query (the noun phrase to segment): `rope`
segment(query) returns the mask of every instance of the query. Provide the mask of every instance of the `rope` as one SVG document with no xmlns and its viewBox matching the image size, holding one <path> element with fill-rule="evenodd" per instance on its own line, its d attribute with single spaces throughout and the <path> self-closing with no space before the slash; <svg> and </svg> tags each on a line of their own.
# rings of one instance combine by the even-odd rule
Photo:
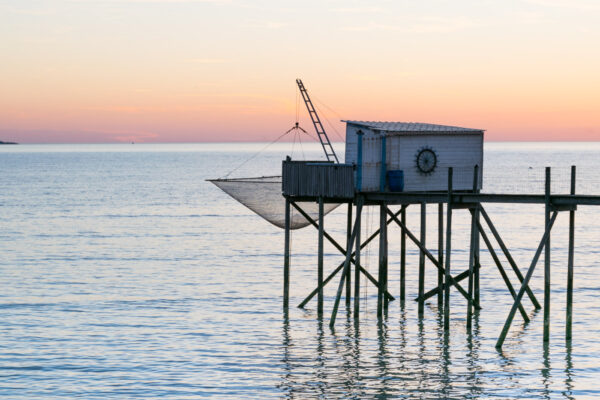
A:
<svg viewBox="0 0 600 400">
<path fill-rule="evenodd" d="M 320 116 L 321 114 L 329 126 L 331 128 L 332 128 L 335 133 L 341 141 L 345 141 L 345 138 L 341 135 L 337 129 L 329 120 L 325 114 L 320 110 L 322 109 L 318 109 Z M 315 100 L 334 114 L 341 120 L 343 117 L 328 106 L 318 99 L 315 98 Z"/>
<path fill-rule="evenodd" d="M 297 134 L 295 131 L 292 144 L 291 156 L 293 160 L 294 157 L 294 153 L 296 141 Z"/>
<path fill-rule="evenodd" d="M 269 143 L 261 149 L 232 170 L 221 178 L 221 179 L 226 178 L 234 172 L 240 168 L 248 162 L 256 157 L 265 150 L 273 144 L 275 143 L 288 134 L 291 130 L 289 130 L 278 137 L 273 141 Z"/>
<path fill-rule="evenodd" d="M 301 135 L 302 134 L 298 133 L 298 139 L 302 154 L 302 159 L 305 160 L 306 160 L 305 154 L 303 148 L 301 139 Z"/>
</svg>

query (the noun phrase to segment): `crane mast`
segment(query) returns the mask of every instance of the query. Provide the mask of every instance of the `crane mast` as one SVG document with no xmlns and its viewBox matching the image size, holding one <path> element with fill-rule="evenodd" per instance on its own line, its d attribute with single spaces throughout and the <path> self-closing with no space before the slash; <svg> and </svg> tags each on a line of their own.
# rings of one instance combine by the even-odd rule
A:
<svg viewBox="0 0 600 400">
<path fill-rule="evenodd" d="M 323 126 L 310 98 L 306 89 L 300 79 L 295 79 L 306 106 L 322 146 L 328 161 L 335 161 L 335 163 L 339 163 L 338 158 L 325 131 Z"/>
</svg>

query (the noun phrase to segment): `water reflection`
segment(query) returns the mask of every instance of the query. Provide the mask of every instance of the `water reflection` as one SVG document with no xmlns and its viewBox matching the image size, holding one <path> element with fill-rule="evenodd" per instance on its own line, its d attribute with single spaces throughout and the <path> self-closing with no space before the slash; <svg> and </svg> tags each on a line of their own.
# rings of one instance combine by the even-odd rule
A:
<svg viewBox="0 0 600 400">
<path fill-rule="evenodd" d="M 568 399 L 574 399 L 573 392 L 573 376 L 574 376 L 573 372 L 572 349 L 572 340 L 566 340 L 565 347 L 565 387 L 566 389 L 564 393 L 564 397 Z"/>
<path fill-rule="evenodd" d="M 390 307 L 390 316 L 379 320 L 371 313 L 365 313 L 365 317 L 359 321 L 348 311 L 335 332 L 329 329 L 327 320 L 314 315 L 296 321 L 284 312 L 281 337 L 283 367 L 279 387 L 285 398 L 383 398 L 398 397 L 441 398 L 479 398 L 489 396 L 489 388 L 494 386 L 497 396 L 505 398 L 529 396 L 548 398 L 562 397 L 573 400 L 574 374 L 571 342 L 566 342 L 563 366 L 553 360 L 554 348 L 545 343 L 541 352 L 532 353 L 532 362 L 538 361 L 539 368 L 531 368 L 513 360 L 517 355 L 493 351 L 493 340 L 486 340 L 482 329 L 480 311 L 474 312 L 471 332 L 467 331 L 464 319 L 454 322 L 449 333 L 443 330 L 443 310 L 430 306 L 424 318 L 418 318 L 416 311 L 401 305 L 397 308 Z M 511 339 L 511 348 L 523 349 L 528 344 L 519 342 L 523 332 L 517 332 Z M 530 386 L 526 391 L 520 391 L 527 381 Z"/>
</svg>

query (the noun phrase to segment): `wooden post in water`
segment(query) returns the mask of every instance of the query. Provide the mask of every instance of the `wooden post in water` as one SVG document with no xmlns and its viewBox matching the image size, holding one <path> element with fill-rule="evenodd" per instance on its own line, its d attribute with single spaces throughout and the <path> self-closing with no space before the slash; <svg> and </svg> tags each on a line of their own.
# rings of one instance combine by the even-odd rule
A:
<svg viewBox="0 0 600 400">
<path fill-rule="evenodd" d="M 388 208 L 386 203 L 384 203 L 384 209 L 383 213 L 382 218 L 385 228 L 383 232 L 384 240 L 384 252 L 383 265 L 384 278 L 383 285 L 383 294 L 382 292 L 384 310 L 387 311 L 390 299 L 385 294 L 388 290 L 388 250 L 389 252 L 388 235 L 387 214 Z"/>
<path fill-rule="evenodd" d="M 334 327 L 338 309 L 340 300 L 342 294 L 344 283 L 345 278 L 347 273 L 347 269 L 350 268 L 350 264 L 353 250 L 352 246 L 355 242 L 358 230 L 357 229 L 357 225 L 355 222 L 355 226 L 351 238 L 351 247 L 347 248 L 346 257 L 340 282 L 335 299 L 331 317 L 329 325 L 333 329 Z M 360 196 L 357 203 L 356 219 L 358 222 L 361 218 L 363 200 Z"/>
<path fill-rule="evenodd" d="M 421 317 L 423 316 L 424 308 L 424 302 L 423 298 L 424 290 L 425 260 L 425 255 L 424 251 L 420 248 L 419 257 L 419 263 L 418 294 L 419 298 L 418 305 L 418 316 Z M 426 203 L 422 201 L 421 205 L 420 222 L 420 241 L 423 246 L 426 246 Z"/>
<path fill-rule="evenodd" d="M 555 210 L 546 227 L 544 234 L 528 270 L 523 280 L 522 284 L 507 318 L 505 324 L 497 341 L 496 348 L 501 348 L 503 344 L 516 312 L 534 271 L 535 267 L 544 248 L 547 244 L 550 234 L 552 228 L 558 214 Z"/>
<path fill-rule="evenodd" d="M 514 300 L 516 299 L 516 293 L 493 247 L 490 241 L 482 227 L 479 221 L 477 221 L 479 232 L 485 243 L 488 249 L 490 254 L 496 265 L 506 285 Z M 525 322 L 529 322 L 529 318 L 524 309 L 521 303 L 519 303 L 518 308 Z"/>
<path fill-rule="evenodd" d="M 352 221 L 352 202 L 348 202 L 347 219 L 347 234 L 346 249 L 351 248 L 351 242 L 350 244 L 351 239 Z M 351 284 L 351 268 L 347 269 L 346 286 L 346 293 L 345 297 L 346 301 L 346 306 L 350 308 L 351 300 L 352 289 Z"/>
<path fill-rule="evenodd" d="M 480 210 L 481 214 L 484 218 L 488 227 L 491 231 L 494 237 L 501 248 L 505 256 L 512 268 L 514 272 L 517 276 L 521 284 L 523 283 L 524 277 L 517 266 L 508 249 L 498 232 L 486 211 L 480 204 Z M 526 288 L 526 292 L 533 304 L 536 310 L 541 308 L 541 307 L 534 294 L 528 285 Z"/>
<path fill-rule="evenodd" d="M 401 229 L 400 267 L 400 296 L 401 304 L 403 304 L 405 300 L 405 287 L 406 265 L 406 233 L 404 229 Z M 404 206 L 401 213 L 401 221 L 404 226 L 406 226 L 406 211 Z"/>
<path fill-rule="evenodd" d="M 480 240 L 481 237 L 479 233 L 475 235 L 475 246 L 474 261 L 475 265 L 474 276 L 474 299 L 477 304 L 480 304 Z M 480 193 L 480 188 L 479 183 L 483 178 L 479 175 L 483 173 L 479 169 L 479 165 L 474 166 L 477 170 L 477 180 L 474 184 L 474 189 L 475 193 Z M 479 231 L 480 211 L 481 207 L 478 203 L 475 219 L 475 224 L 478 233 Z"/>
<path fill-rule="evenodd" d="M 324 298 L 323 291 L 323 250 L 324 216 L 324 202 L 323 197 L 319 197 L 319 214 L 318 247 L 318 298 L 317 311 L 320 316 L 323 312 L 323 302 Z"/>
<path fill-rule="evenodd" d="M 468 290 L 467 313 L 467 320 L 466 322 L 467 330 L 470 331 L 472 326 L 472 322 L 473 302 L 472 302 L 474 286 L 474 280 L 475 254 L 476 236 L 479 235 L 476 223 L 476 214 L 478 214 L 478 205 L 472 210 L 471 217 L 470 245 L 469 256 L 469 273 Z M 475 164 L 473 175 L 473 191 L 477 192 L 478 176 L 478 166 Z"/>
<path fill-rule="evenodd" d="M 550 324 L 550 301 L 551 287 L 550 289 L 551 281 L 551 247 L 550 232 L 548 232 L 548 238 L 545 246 L 544 265 L 544 320 L 543 324 L 544 328 L 543 338 L 544 342 L 549 342 Z M 551 187 L 551 171 L 550 167 L 546 167 L 545 172 L 545 226 L 547 226 L 550 219 L 551 205 L 550 201 Z"/>
<path fill-rule="evenodd" d="M 443 210 L 443 203 L 439 203 L 438 206 L 438 259 L 439 265 L 443 265 L 443 253 L 444 249 L 443 238 L 444 219 Z M 444 275 L 441 269 L 438 269 L 438 307 L 441 311 L 443 304 L 443 295 Z"/>
<path fill-rule="evenodd" d="M 386 286 L 386 278 L 387 250 L 387 226 L 386 222 L 387 218 L 387 208 L 386 204 L 382 202 L 380 205 L 380 228 L 379 255 L 378 292 L 377 315 L 379 319 L 383 316 L 384 300 L 384 294 Z"/>
<path fill-rule="evenodd" d="M 355 261 L 355 275 L 354 302 L 354 318 L 357 319 L 359 318 L 360 301 L 360 269 L 361 261 L 360 257 L 361 243 L 361 219 L 358 215 L 358 209 L 357 212 L 357 218 L 355 223 L 356 235 L 356 240 Z M 349 244 L 352 245 L 352 243 Z"/>
<path fill-rule="evenodd" d="M 445 269 L 445 282 L 446 282 L 444 294 L 444 330 L 449 331 L 450 309 L 450 284 L 449 284 L 451 277 L 450 271 L 451 249 L 451 238 L 452 216 L 452 195 L 453 173 L 452 166 L 448 170 L 448 190 L 447 211 L 446 234 L 446 246 Z"/>
<path fill-rule="evenodd" d="M 291 219 L 290 200 L 286 197 L 285 206 L 285 221 L 284 256 L 284 268 L 283 301 L 283 307 L 286 311 L 289 307 L 289 287 L 290 265 L 290 231 Z"/>
<path fill-rule="evenodd" d="M 572 323 L 573 288 L 574 262 L 574 234 L 575 214 L 575 210 L 571 209 L 569 212 L 569 233 L 568 256 L 568 266 L 567 289 L 566 325 L 566 339 L 571 341 Z M 576 187 L 576 166 L 571 166 L 571 181 L 570 194 L 574 196 Z"/>
</svg>

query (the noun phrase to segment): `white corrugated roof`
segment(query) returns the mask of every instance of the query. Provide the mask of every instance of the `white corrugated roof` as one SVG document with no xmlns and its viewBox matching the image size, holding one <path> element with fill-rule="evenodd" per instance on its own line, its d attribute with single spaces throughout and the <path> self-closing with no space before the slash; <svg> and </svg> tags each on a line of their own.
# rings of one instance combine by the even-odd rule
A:
<svg viewBox="0 0 600 400">
<path fill-rule="evenodd" d="M 371 129 L 389 132 L 404 132 L 408 133 L 417 132 L 428 132 L 451 133 L 456 133 L 460 132 L 469 133 L 473 133 L 482 132 L 482 129 L 476 129 L 459 127 L 424 123 L 408 122 L 396 122 L 374 121 L 364 121 L 342 120 L 342 122 L 365 127 Z"/>
</svg>

